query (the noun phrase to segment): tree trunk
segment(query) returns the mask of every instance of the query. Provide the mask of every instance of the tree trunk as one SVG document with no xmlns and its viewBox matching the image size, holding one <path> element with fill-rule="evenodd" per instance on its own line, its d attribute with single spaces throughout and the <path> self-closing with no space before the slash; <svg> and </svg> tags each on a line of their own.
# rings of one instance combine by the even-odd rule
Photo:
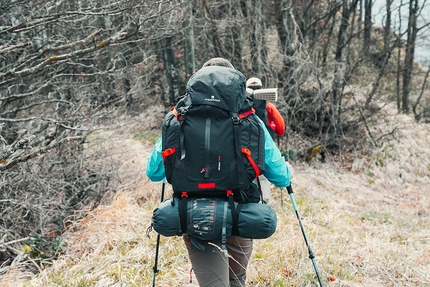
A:
<svg viewBox="0 0 430 287">
<path fill-rule="evenodd" d="M 363 48 L 363 55 L 368 56 L 370 51 L 371 34 L 372 28 L 372 0 L 364 0 L 364 8 L 365 12 L 364 25 Z"/>
<path fill-rule="evenodd" d="M 401 84 L 402 66 L 401 59 L 402 45 L 400 40 L 399 43 L 397 56 L 397 60 L 396 79 L 396 93 L 397 107 L 399 113 L 401 109 Z M 401 6 L 403 5 L 399 5 L 398 8 L 399 23 L 398 28 L 398 34 L 401 35 L 402 21 Z M 399 4 L 402 4 L 402 0 L 401 3 Z"/>
<path fill-rule="evenodd" d="M 415 117 L 416 120 L 420 120 L 422 116 L 423 113 L 420 113 L 418 110 L 418 106 L 423 95 L 424 95 L 424 91 L 426 90 L 426 86 L 427 80 L 429 76 L 430 72 L 430 65 L 427 69 L 427 71 L 424 77 L 424 80 L 421 89 L 421 91 L 413 107 L 413 110 Z"/>
<path fill-rule="evenodd" d="M 256 75 L 260 77 L 264 72 L 264 64 L 267 63 L 267 53 L 265 43 L 265 35 L 266 33 L 264 13 L 264 0 L 253 0 L 252 4 L 248 13 L 250 15 L 251 37 L 250 43 L 251 55 L 251 62 L 252 72 Z"/>
<path fill-rule="evenodd" d="M 290 78 L 289 76 L 292 65 L 291 60 L 288 58 L 294 55 L 295 51 L 292 44 L 294 36 L 294 31 L 295 31 L 292 17 L 291 12 L 292 7 L 290 1 L 275 1 L 275 21 L 278 35 L 280 43 L 280 51 L 281 55 L 284 55 L 283 59 L 282 70 L 278 74 L 278 87 L 281 88 L 288 86 L 289 82 L 285 80 Z"/>
<path fill-rule="evenodd" d="M 165 72 L 164 74 L 167 87 L 167 98 L 163 99 L 166 105 L 170 106 L 174 105 L 179 95 L 178 78 L 178 74 L 176 70 L 174 50 L 172 44 L 172 37 L 168 37 L 161 40 L 162 54 L 162 59 Z"/>
<path fill-rule="evenodd" d="M 192 74 L 196 68 L 195 63 L 195 48 L 194 27 L 193 20 L 194 16 L 193 7 L 193 2 L 192 0 L 188 0 L 188 11 L 189 21 L 184 21 L 184 23 L 188 23 L 188 27 L 187 31 L 188 33 L 186 38 L 185 36 L 185 43 L 184 47 L 185 51 L 185 59 L 186 75 L 186 79 L 188 79 Z"/>
<path fill-rule="evenodd" d="M 338 35 L 338 40 L 335 54 L 335 58 L 336 62 L 342 62 L 343 55 L 343 51 L 345 47 L 347 35 L 347 28 L 348 30 L 350 12 L 349 9 L 349 1 L 347 0 L 343 0 L 342 15 Z"/>
<path fill-rule="evenodd" d="M 346 46 L 347 42 L 348 28 L 349 24 L 349 20 L 352 9 L 356 9 L 355 8 L 357 1 L 353 1 L 352 3 L 349 3 L 349 0 L 343 0 L 342 11 L 342 16 L 338 35 L 338 39 L 335 56 L 336 65 L 335 70 L 335 74 L 333 82 L 333 90 L 332 109 L 331 113 L 334 126 L 334 130 L 332 132 L 336 133 L 342 122 L 340 116 L 341 102 L 343 91 L 345 84 L 345 72 L 348 68 L 344 62 L 344 50 Z"/>
<path fill-rule="evenodd" d="M 343 61 L 343 52 L 345 47 L 347 35 L 347 31 L 349 20 L 349 5 L 348 0 L 343 0 L 342 16 L 339 28 L 337 45 L 335 55 L 335 60 L 338 64 L 336 67 L 333 91 L 333 107 L 336 111 L 338 107 L 339 98 L 341 93 L 342 85 L 343 73 L 343 69 L 341 64 Z"/>
<path fill-rule="evenodd" d="M 387 52 L 390 48 L 389 49 L 391 38 L 391 14 L 392 16 L 391 9 L 391 5 L 394 0 L 386 0 L 386 19 L 384 29 L 384 52 Z"/>
<path fill-rule="evenodd" d="M 414 60 L 414 56 L 416 40 L 417 35 L 418 31 L 417 27 L 418 5 L 418 0 L 414 0 L 409 3 L 409 17 L 408 21 L 407 34 L 406 49 L 404 66 L 403 77 L 402 102 L 402 109 L 404 113 L 409 113 L 409 103 L 410 87 L 412 75 Z"/>
<path fill-rule="evenodd" d="M 226 54 L 223 47 L 220 37 L 218 29 L 219 25 L 216 20 L 217 12 L 219 12 L 219 9 L 213 9 L 207 5 L 209 5 L 208 1 L 203 1 L 204 10 L 206 11 L 209 22 L 208 27 L 209 25 L 209 30 L 207 34 L 207 37 L 212 44 L 213 55 L 220 57 L 224 57 L 227 58 Z"/>
</svg>

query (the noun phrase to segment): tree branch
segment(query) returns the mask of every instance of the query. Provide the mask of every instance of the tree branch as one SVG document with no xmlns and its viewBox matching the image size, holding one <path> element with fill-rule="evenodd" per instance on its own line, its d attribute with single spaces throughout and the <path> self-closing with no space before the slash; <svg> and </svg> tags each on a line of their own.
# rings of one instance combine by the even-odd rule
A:
<svg viewBox="0 0 430 287">
<path fill-rule="evenodd" d="M 27 155 L 13 159 L 8 161 L 7 159 L 0 159 L 0 163 L 5 162 L 4 164 L 0 164 L 0 171 L 4 171 L 13 167 L 19 163 L 25 162 L 31 159 L 46 153 L 50 151 L 50 150 L 59 146 L 67 142 L 70 142 L 76 140 L 80 140 L 84 138 L 83 136 L 76 136 L 74 137 L 70 137 L 64 138 L 32 152 Z"/>
</svg>

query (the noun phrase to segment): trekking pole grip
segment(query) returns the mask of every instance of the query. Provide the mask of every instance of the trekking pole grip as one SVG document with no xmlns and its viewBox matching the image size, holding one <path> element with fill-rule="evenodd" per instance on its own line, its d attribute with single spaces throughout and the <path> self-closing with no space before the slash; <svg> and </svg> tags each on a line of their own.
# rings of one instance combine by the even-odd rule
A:
<svg viewBox="0 0 430 287">
<path fill-rule="evenodd" d="M 286 188 L 288 192 L 288 194 L 292 194 L 293 192 L 291 185 L 291 182 L 290 185 L 286 187 Z"/>
</svg>

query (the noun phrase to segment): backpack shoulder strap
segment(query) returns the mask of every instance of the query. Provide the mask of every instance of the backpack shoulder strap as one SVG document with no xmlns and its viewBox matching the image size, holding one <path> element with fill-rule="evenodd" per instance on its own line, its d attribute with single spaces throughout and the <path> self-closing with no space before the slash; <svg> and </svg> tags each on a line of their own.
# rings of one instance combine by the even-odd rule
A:
<svg viewBox="0 0 430 287">
<path fill-rule="evenodd" d="M 173 113 L 179 122 L 180 123 L 179 132 L 179 141 L 180 147 L 184 147 L 184 141 L 185 139 L 183 131 L 183 127 L 182 125 L 185 119 L 186 114 L 192 106 L 192 102 L 191 97 L 187 94 L 182 98 L 180 99 L 176 105 L 173 110 Z M 185 158 L 186 154 L 186 152 L 185 148 L 180 148 L 181 152 L 181 160 Z"/>
</svg>

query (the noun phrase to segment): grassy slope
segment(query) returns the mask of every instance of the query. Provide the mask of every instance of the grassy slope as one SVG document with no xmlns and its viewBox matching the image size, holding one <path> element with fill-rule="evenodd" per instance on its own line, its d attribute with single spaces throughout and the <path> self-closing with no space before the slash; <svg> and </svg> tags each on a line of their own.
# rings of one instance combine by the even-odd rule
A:
<svg viewBox="0 0 430 287">
<path fill-rule="evenodd" d="M 413 125 L 411 119 L 405 116 L 395 116 L 392 111 L 385 109 L 376 128 L 371 129 L 375 137 L 389 132 L 398 127 L 392 138 L 366 156 L 344 155 L 345 161 L 339 164 L 329 158 L 327 163 L 311 165 L 295 162 L 294 195 L 311 246 L 316 256 L 315 260 L 326 286 L 430 286 L 430 193 L 430 125 Z M 152 147 L 150 143 L 132 139 L 126 132 L 115 148 L 125 151 L 122 165 L 124 188 L 118 191 L 112 203 L 107 206 L 100 206 L 74 227 L 75 231 L 65 234 L 69 244 L 67 254 L 37 276 L 32 276 L 14 268 L 0 279 L 0 286 L 152 286 L 156 235 L 153 231 L 148 238 L 145 231 L 150 224 L 152 211 L 159 202 L 161 183 L 150 183 L 144 173 L 146 159 Z M 249 267 L 248 286 L 316 286 L 315 273 L 290 201 L 285 190 L 273 189 L 274 200 L 270 203 L 278 212 L 278 230 L 270 239 L 256 241 L 252 259 Z M 158 264 L 157 286 L 197 286 L 196 281 L 189 283 L 190 266 L 185 249 L 180 238 L 161 238 L 160 258 Z"/>
</svg>

